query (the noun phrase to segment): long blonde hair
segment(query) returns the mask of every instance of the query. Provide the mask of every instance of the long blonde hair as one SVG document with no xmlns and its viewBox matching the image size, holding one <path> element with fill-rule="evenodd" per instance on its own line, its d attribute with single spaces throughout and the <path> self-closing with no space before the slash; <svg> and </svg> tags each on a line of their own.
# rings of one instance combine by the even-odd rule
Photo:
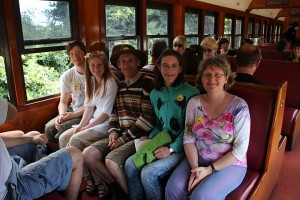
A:
<svg viewBox="0 0 300 200">
<path fill-rule="evenodd" d="M 106 84 L 107 80 L 113 77 L 114 79 L 114 77 L 109 67 L 108 61 L 106 56 L 104 52 L 98 51 L 94 51 L 90 53 L 89 52 L 86 56 L 85 67 L 85 71 L 86 91 L 86 95 L 87 101 L 90 101 L 96 93 L 97 94 L 98 94 L 101 87 L 101 83 L 103 79 L 104 86 L 103 84 L 103 92 L 101 97 L 104 97 L 106 94 Z M 104 67 L 104 71 L 100 80 L 100 84 L 99 88 L 98 88 L 94 95 L 93 91 L 92 78 L 93 74 L 91 73 L 89 65 L 92 58 L 96 58 L 94 57 L 100 58 L 103 63 Z"/>
</svg>

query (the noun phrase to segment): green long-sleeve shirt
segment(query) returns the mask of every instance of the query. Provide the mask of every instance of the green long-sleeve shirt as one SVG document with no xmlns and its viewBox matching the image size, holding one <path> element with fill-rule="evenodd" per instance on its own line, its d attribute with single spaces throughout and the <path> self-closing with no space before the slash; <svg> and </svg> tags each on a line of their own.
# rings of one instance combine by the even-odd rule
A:
<svg viewBox="0 0 300 200">
<path fill-rule="evenodd" d="M 149 136 L 151 138 L 155 137 L 159 132 L 164 131 L 168 131 L 172 139 L 172 143 L 170 145 L 176 153 L 182 152 L 183 146 L 182 142 L 183 140 L 183 133 L 185 126 L 185 118 L 186 106 L 191 97 L 195 96 L 199 94 L 199 92 L 196 88 L 184 82 L 179 85 L 175 87 L 164 87 L 159 90 L 154 89 L 150 94 L 150 100 L 155 113 L 156 118 L 156 122 L 154 127 Z"/>
</svg>

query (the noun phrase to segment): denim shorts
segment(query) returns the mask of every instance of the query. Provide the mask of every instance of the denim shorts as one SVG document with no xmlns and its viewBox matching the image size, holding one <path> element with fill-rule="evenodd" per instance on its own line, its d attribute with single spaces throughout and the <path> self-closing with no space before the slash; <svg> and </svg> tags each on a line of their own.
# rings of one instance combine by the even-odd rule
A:
<svg viewBox="0 0 300 200">
<path fill-rule="evenodd" d="M 70 154 L 66 149 L 62 149 L 49 155 L 38 161 L 28 165 L 21 169 L 18 173 L 18 177 L 17 192 L 21 199 L 35 199 L 48 193 L 54 190 L 58 190 L 61 191 L 65 190 L 69 183 L 72 171 L 72 166 L 73 162 Z"/>
</svg>

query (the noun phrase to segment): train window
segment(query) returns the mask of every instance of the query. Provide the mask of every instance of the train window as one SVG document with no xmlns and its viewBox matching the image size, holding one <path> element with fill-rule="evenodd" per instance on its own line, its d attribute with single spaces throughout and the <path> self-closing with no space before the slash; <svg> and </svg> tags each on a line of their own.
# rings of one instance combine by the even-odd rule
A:
<svg viewBox="0 0 300 200">
<path fill-rule="evenodd" d="M 206 12 L 205 14 L 204 31 L 204 36 L 207 37 L 207 36 L 216 38 L 216 34 L 217 30 L 216 28 L 217 20 L 217 14 L 212 12 Z"/>
<path fill-rule="evenodd" d="M 242 39 L 242 30 L 243 20 L 241 19 L 236 19 L 235 22 L 235 35 L 234 48 L 237 49 L 240 47 Z"/>
<path fill-rule="evenodd" d="M 248 38 L 252 38 L 254 35 L 254 31 L 253 33 L 254 29 L 253 28 L 254 24 L 253 19 L 251 20 L 249 20 L 248 25 Z"/>
<path fill-rule="evenodd" d="M 9 55 L 8 50 L 6 33 L 4 17 L 3 12 L 3 4 L 2 0 L 0 0 L 0 97 L 1 97 L 15 104 L 15 96 L 14 98 L 12 87 L 13 89 L 13 81 L 8 81 L 13 79 L 11 77 L 12 73 L 9 73 L 11 66 L 9 62 Z"/>
<path fill-rule="evenodd" d="M 69 63 L 69 59 L 64 49 L 68 41 L 75 39 L 77 35 L 76 28 L 76 8 L 75 9 L 76 3 L 74 0 L 53 0 L 49 1 L 37 0 L 29 1 L 20 0 L 14 2 L 16 12 L 17 36 L 19 49 L 20 49 L 25 89 L 26 93 L 26 100 L 29 101 L 46 97 L 59 93 L 58 82 L 61 75 L 64 71 L 70 67 Z"/>
<path fill-rule="evenodd" d="M 201 34 L 201 11 L 196 9 L 188 8 L 187 7 L 185 14 L 185 22 L 184 33 L 186 37 L 187 41 L 187 46 L 189 46 L 195 44 L 199 44 L 199 42 Z"/>
<path fill-rule="evenodd" d="M 233 46 L 232 45 L 232 36 L 233 30 L 232 32 L 233 26 L 233 21 L 232 17 L 227 17 L 229 16 L 225 17 L 224 22 L 224 37 L 228 39 L 229 43 L 229 47 Z"/>
<path fill-rule="evenodd" d="M 140 47 L 139 46 L 139 24 L 137 20 L 138 16 L 137 1 L 127 1 L 107 0 L 105 6 L 106 28 L 106 37 L 108 46 L 107 49 L 110 57 L 113 46 L 117 44 L 126 43 L 130 44 L 136 48 Z"/>
<path fill-rule="evenodd" d="M 170 40 L 169 35 L 171 35 L 169 29 L 170 31 L 170 25 L 169 27 L 170 21 L 170 5 L 166 4 L 152 2 L 148 4 L 147 3 L 146 16 L 146 28 L 147 40 L 148 58 L 148 62 L 149 64 L 151 58 L 149 48 L 150 50 L 152 45 L 155 40 L 165 40 L 168 45 Z"/>
<path fill-rule="evenodd" d="M 275 42 L 279 42 L 281 33 L 281 24 L 277 24 L 276 26 L 275 35 Z"/>
<path fill-rule="evenodd" d="M 260 32 L 260 21 L 256 21 L 258 22 L 255 22 L 255 37 L 258 37 L 260 33 L 259 30 Z"/>
</svg>

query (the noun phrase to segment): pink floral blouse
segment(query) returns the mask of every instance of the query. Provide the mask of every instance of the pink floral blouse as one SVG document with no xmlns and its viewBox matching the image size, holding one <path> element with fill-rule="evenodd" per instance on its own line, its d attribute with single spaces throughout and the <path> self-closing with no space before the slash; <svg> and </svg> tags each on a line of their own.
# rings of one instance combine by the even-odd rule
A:
<svg viewBox="0 0 300 200">
<path fill-rule="evenodd" d="M 216 119 L 210 119 L 203 108 L 200 101 L 200 96 L 196 96 L 189 101 L 186 112 L 186 126 L 183 144 L 193 143 L 196 145 L 198 152 L 199 159 L 201 159 L 209 162 L 213 162 L 217 160 L 229 151 L 239 160 L 232 165 L 237 165 L 247 167 L 247 160 L 246 155 L 248 147 L 250 134 L 250 115 L 247 103 L 242 99 L 236 96 L 234 98 L 223 114 Z"/>
</svg>

